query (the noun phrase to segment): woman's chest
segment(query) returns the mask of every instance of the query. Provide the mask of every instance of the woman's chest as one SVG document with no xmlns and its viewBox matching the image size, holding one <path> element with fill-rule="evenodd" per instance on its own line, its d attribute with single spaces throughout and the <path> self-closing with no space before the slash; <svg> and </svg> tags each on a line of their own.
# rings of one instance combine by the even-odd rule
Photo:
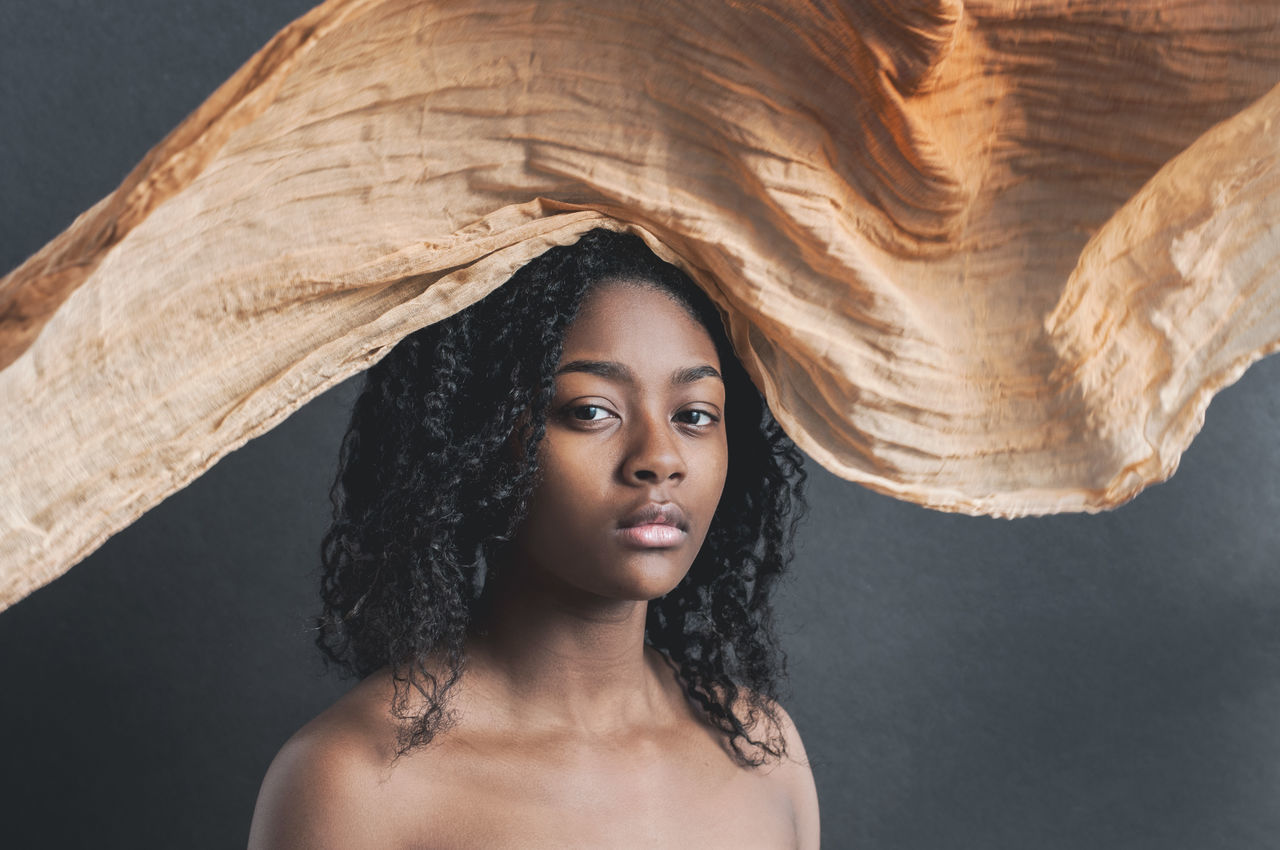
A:
<svg viewBox="0 0 1280 850">
<path fill-rule="evenodd" d="M 620 848 L 685 847 L 787 848 L 795 846 L 795 822 L 789 794 L 768 768 L 741 768 L 722 755 L 703 752 L 663 759 L 577 757 L 570 752 L 551 759 L 527 759 L 516 756 L 480 761 L 450 772 L 450 787 L 432 795 L 438 806 L 419 821 L 408 809 L 406 846 L 439 848 L 566 847 Z"/>
</svg>

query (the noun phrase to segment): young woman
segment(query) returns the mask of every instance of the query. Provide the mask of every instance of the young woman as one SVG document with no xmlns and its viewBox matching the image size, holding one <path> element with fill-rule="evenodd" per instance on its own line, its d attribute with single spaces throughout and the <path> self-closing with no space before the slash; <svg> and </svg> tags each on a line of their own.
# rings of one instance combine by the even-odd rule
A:
<svg viewBox="0 0 1280 850">
<path fill-rule="evenodd" d="M 638 237 L 598 230 L 536 259 L 479 304 L 406 338 L 368 374 L 343 445 L 334 491 L 335 521 L 324 541 L 323 613 L 318 641 L 328 658 L 362 678 L 361 684 L 287 742 L 264 779 L 251 832 L 251 848 L 460 847 L 816 847 L 819 835 L 816 792 L 799 736 L 776 699 L 781 659 L 771 621 L 770 594 L 787 561 L 802 502 L 802 456 L 777 425 L 731 349 L 714 305 L 683 273 L 654 256 Z"/>
</svg>

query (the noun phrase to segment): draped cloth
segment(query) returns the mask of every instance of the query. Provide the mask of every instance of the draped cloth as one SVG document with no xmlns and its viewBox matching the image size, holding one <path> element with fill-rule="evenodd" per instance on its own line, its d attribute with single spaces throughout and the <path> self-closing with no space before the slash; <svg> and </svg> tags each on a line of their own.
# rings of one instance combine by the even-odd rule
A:
<svg viewBox="0 0 1280 850">
<path fill-rule="evenodd" d="M 478 301 L 529 259 L 594 227 L 629 230 L 688 272 L 719 304 L 738 353 L 788 434 L 824 468 L 883 493 L 941 510 L 1009 516 L 1109 509 L 1173 473 L 1213 394 L 1280 343 L 1280 12 L 1275 0 L 917 0 L 659 2 L 626 0 L 329 0 L 284 29 L 145 157 L 120 187 L 0 283 L 0 608 L 58 576 L 125 525 L 321 392 L 378 361 L 402 336 Z"/>
</svg>

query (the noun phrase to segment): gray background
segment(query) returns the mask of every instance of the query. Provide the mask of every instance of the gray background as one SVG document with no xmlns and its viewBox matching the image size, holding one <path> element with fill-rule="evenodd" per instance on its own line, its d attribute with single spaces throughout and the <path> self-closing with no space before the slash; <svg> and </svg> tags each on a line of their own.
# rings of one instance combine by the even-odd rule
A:
<svg viewBox="0 0 1280 850">
<path fill-rule="evenodd" d="M 822 802 L 826 848 L 1255 848 L 1280 846 L 1280 488 L 1279 484 L 1280 360 L 1261 361 L 1212 404 L 1205 425 L 1174 478 L 1110 514 L 1005 521 L 938 514 L 872 494 L 810 465 L 812 514 L 780 606 L 792 676 L 788 703 L 809 748 Z M 66 576 L 0 615 L 0 809 L 5 847 L 242 847 L 260 778 L 279 744 L 346 687 L 322 674 L 305 620 L 314 611 L 318 543 L 327 515 L 326 493 L 354 384 L 327 393 L 120 533 Z M 273 33 L 309 6 L 302 0 L 132 0 L 128 3 L 7 0 L 0 7 L 0 269 L 12 268 L 115 186 L 142 155 Z"/>
</svg>

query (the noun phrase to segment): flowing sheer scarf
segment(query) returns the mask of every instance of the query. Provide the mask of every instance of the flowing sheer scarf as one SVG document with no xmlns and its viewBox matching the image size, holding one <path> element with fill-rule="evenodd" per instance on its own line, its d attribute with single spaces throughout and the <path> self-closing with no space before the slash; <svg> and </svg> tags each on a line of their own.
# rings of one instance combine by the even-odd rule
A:
<svg viewBox="0 0 1280 850">
<path fill-rule="evenodd" d="M 1157 0 L 733 2 L 330 0 L 287 27 L 154 149 L 118 188 L 0 284 L 0 608 L 56 577 L 151 507 L 319 393 L 377 361 L 403 335 L 476 302 L 530 258 L 599 225 L 632 231 L 695 277 L 725 313 L 736 348 L 785 428 L 804 450 L 833 473 L 896 497 L 943 510 L 1011 516 L 1112 508 L 1173 473 L 1213 394 L 1280 342 L 1280 6 L 1270 0 L 1166 4 Z"/>
</svg>

